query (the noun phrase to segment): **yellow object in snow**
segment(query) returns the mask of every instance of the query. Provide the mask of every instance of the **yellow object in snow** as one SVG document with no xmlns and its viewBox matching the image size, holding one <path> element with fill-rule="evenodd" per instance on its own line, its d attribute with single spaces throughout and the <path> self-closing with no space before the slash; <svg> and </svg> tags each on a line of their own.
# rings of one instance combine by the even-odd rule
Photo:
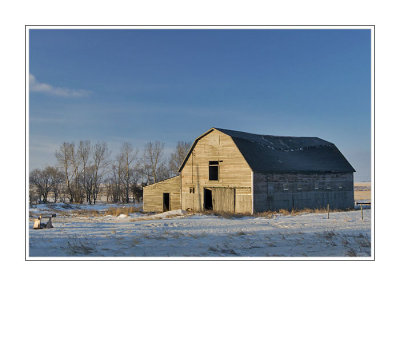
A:
<svg viewBox="0 0 400 343">
<path fill-rule="evenodd" d="M 56 214 L 53 214 L 44 216 L 40 215 L 36 220 L 35 218 L 33 229 L 34 229 L 53 228 L 54 226 L 52 224 L 52 217 L 56 217 Z M 42 218 L 47 218 L 49 219 L 47 223 L 43 223 L 42 220 Z"/>
</svg>

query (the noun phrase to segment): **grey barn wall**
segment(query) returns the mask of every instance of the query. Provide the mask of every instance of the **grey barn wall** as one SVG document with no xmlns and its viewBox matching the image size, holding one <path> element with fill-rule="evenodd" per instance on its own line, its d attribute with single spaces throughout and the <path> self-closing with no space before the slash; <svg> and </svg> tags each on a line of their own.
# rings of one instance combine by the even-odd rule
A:
<svg viewBox="0 0 400 343">
<path fill-rule="evenodd" d="M 272 210 L 287 209 L 321 208 L 326 207 L 328 203 L 332 209 L 345 209 L 354 207 L 354 194 L 353 173 L 320 173 L 300 174 L 296 173 L 268 174 L 254 173 L 254 211 L 259 212 Z"/>
</svg>

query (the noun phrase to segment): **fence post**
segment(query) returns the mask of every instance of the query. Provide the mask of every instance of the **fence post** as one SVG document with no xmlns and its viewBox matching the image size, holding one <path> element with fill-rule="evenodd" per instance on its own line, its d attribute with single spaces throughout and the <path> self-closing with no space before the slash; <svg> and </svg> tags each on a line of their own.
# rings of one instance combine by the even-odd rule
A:
<svg viewBox="0 0 400 343">
<path fill-rule="evenodd" d="M 327 211 L 328 215 L 327 219 L 329 219 L 329 210 L 330 212 L 329 202 L 327 206 Z"/>
<path fill-rule="evenodd" d="M 360 205 L 361 209 L 361 215 L 363 221 L 363 205 L 362 204 Z"/>
</svg>

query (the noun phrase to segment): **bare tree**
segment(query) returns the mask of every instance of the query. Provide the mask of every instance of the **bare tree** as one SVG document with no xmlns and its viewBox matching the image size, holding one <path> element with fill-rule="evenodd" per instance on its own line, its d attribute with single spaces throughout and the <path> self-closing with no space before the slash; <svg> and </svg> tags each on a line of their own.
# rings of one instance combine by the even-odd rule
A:
<svg viewBox="0 0 400 343">
<path fill-rule="evenodd" d="M 125 202 L 129 204 L 129 192 L 131 187 L 134 180 L 134 161 L 136 160 L 138 152 L 134 149 L 130 143 L 124 142 L 121 148 L 121 152 L 119 157 L 122 163 L 122 177 L 121 181 L 123 185 L 124 189 L 124 194 Z"/>
<path fill-rule="evenodd" d="M 41 173 L 40 169 L 34 169 L 34 170 L 30 172 L 29 176 L 30 196 L 32 199 L 32 201 L 39 202 L 41 202 L 42 198 L 42 193 L 43 193 L 42 189 L 41 180 Z"/>
<path fill-rule="evenodd" d="M 29 185 L 29 204 L 31 205 L 37 203 L 39 200 L 39 195 L 36 186 L 30 182 Z"/>
<path fill-rule="evenodd" d="M 94 187 L 95 173 L 95 169 L 94 165 L 90 165 L 86 167 L 86 175 L 84 180 L 84 184 L 86 196 L 86 201 L 91 205 L 94 197 Z"/>
<path fill-rule="evenodd" d="M 114 203 L 119 202 L 121 201 L 122 197 L 122 181 L 124 170 L 124 162 L 123 155 L 119 154 L 112 163 L 110 176 L 107 182 L 110 186 L 111 190 L 111 198 Z"/>
<path fill-rule="evenodd" d="M 112 200 L 113 190 L 113 185 L 112 178 L 110 177 L 106 179 L 105 178 L 104 183 L 106 195 L 106 201 L 107 203 L 111 200 L 110 199 Z"/>
<path fill-rule="evenodd" d="M 176 146 L 176 148 L 174 152 L 170 154 L 169 165 L 169 171 L 171 176 L 173 176 L 178 175 L 178 171 L 186 156 L 191 146 L 190 142 L 179 141 Z"/>
<path fill-rule="evenodd" d="M 136 169 L 139 176 L 140 174 L 140 176 L 142 183 L 144 186 L 150 184 L 151 176 L 151 171 L 149 166 L 147 165 L 146 164 L 144 156 L 143 155 L 137 164 Z"/>
<path fill-rule="evenodd" d="M 57 149 L 55 154 L 60 167 L 63 172 L 65 180 L 65 187 L 69 197 L 69 201 L 72 202 L 74 201 L 74 194 L 71 182 L 71 168 L 72 162 L 74 155 L 74 143 L 69 143 L 65 142 L 60 145 L 59 149 Z"/>
<path fill-rule="evenodd" d="M 91 198 L 92 188 L 91 186 L 92 182 L 87 183 L 87 176 L 88 178 L 87 171 L 90 157 L 91 153 L 91 145 L 90 141 L 86 140 L 87 141 L 80 141 L 77 149 L 76 156 L 78 163 L 82 168 L 80 175 L 82 184 L 84 191 L 80 189 L 78 193 L 86 193 L 86 201 L 90 203 L 89 198 Z M 79 184 L 78 182 L 78 187 L 81 188 Z"/>
<path fill-rule="evenodd" d="M 165 162 L 161 162 L 157 168 L 156 173 L 157 177 L 157 181 L 156 182 L 167 179 L 167 178 L 171 177 L 170 171 L 166 163 Z"/>
<path fill-rule="evenodd" d="M 82 161 L 81 161 L 79 152 L 79 148 L 75 150 L 75 145 L 73 144 L 72 148 L 71 157 L 70 161 L 71 161 L 73 180 L 72 185 L 72 189 L 74 196 L 75 203 L 76 202 L 82 204 L 84 200 L 85 196 L 85 192 L 83 178 L 83 173 L 81 169 L 82 165 Z"/>
<path fill-rule="evenodd" d="M 165 170 L 163 164 L 163 159 L 164 143 L 157 141 L 155 142 L 149 142 L 145 145 L 143 155 L 143 163 L 144 173 L 147 174 L 148 183 L 154 183 L 159 181 L 163 176 Z"/>
<path fill-rule="evenodd" d="M 100 191 L 100 186 L 103 179 L 105 173 L 105 169 L 109 164 L 108 157 L 109 159 L 109 152 L 107 144 L 105 142 L 94 144 L 93 153 L 93 195 L 92 193 L 94 205 L 96 202 L 97 198 Z"/>
<path fill-rule="evenodd" d="M 50 185 L 50 189 L 54 196 L 54 202 L 58 202 L 57 201 L 61 193 L 63 181 L 64 179 L 64 174 L 56 168 L 54 167 L 48 166 L 44 171 L 44 172 L 47 176 L 49 179 Z"/>
<path fill-rule="evenodd" d="M 48 197 L 49 193 L 51 190 L 51 177 L 49 172 L 45 169 L 46 170 L 34 169 L 30 174 L 30 184 L 34 185 L 36 187 L 39 197 L 39 201 L 43 201 L 45 203 L 49 202 L 48 201 Z"/>
<path fill-rule="evenodd" d="M 130 189 L 133 199 L 134 202 L 137 203 L 141 202 L 143 198 L 143 184 L 142 184 L 138 182 L 138 178 L 136 177 L 134 182 L 131 185 Z M 134 174 L 137 175 L 139 174 Z"/>
</svg>

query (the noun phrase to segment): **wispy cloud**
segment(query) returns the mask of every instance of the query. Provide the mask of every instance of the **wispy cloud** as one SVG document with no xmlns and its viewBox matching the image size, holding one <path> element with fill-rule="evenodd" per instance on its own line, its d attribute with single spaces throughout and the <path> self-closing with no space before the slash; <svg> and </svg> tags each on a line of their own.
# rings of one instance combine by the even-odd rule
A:
<svg viewBox="0 0 400 343">
<path fill-rule="evenodd" d="M 91 94 L 91 91 L 79 89 L 72 89 L 60 87 L 56 87 L 45 83 L 39 82 L 33 74 L 29 74 L 29 79 L 30 91 L 58 96 L 65 97 L 70 97 L 74 98 L 81 97 L 85 97 Z"/>
</svg>

